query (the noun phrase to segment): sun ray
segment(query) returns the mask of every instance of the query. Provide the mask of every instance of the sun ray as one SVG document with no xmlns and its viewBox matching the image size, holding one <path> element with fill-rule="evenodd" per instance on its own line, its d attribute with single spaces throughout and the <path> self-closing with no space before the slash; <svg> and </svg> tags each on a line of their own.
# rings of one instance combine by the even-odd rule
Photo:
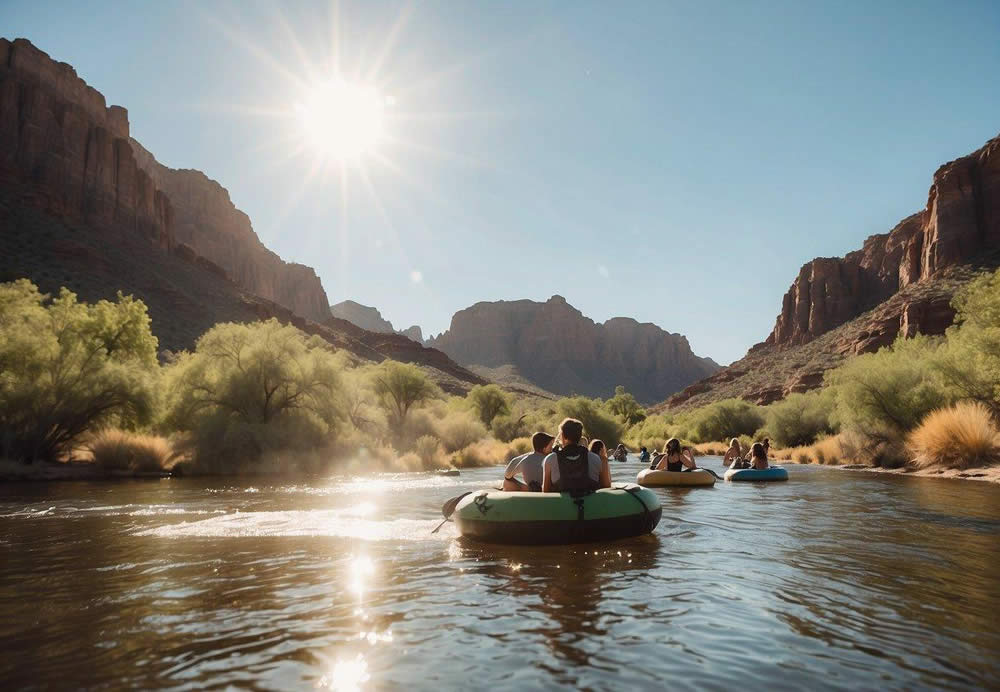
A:
<svg viewBox="0 0 1000 692">
<path fill-rule="evenodd" d="M 410 0 L 401 8 L 392 26 L 387 34 L 380 50 L 364 78 L 366 82 L 375 82 L 378 80 L 381 70 L 413 12 L 413 2 Z"/>
</svg>

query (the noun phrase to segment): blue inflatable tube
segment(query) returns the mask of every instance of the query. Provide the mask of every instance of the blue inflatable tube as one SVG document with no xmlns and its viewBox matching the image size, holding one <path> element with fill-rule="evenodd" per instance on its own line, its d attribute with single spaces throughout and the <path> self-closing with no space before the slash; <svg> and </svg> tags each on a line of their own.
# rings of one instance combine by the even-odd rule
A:
<svg viewBox="0 0 1000 692">
<path fill-rule="evenodd" d="M 762 470 L 750 469 L 730 469 L 725 472 L 724 477 L 725 481 L 784 481 L 788 480 L 788 474 L 785 468 L 778 466 L 772 466 L 767 469 Z"/>
</svg>

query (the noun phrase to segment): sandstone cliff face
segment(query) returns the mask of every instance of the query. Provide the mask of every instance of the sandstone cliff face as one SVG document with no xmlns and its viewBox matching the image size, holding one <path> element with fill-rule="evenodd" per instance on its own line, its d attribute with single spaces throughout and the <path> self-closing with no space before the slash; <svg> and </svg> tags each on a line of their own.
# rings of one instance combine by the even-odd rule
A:
<svg viewBox="0 0 1000 692">
<path fill-rule="evenodd" d="M 554 296 L 544 303 L 526 300 L 507 302 L 481 302 L 454 315 L 449 330 L 435 338 L 428 339 L 427 344 L 443 351 L 460 363 L 495 368 L 513 364 L 527 381 L 558 394 L 611 395 L 616 385 L 623 385 L 642 402 L 657 401 L 718 369 L 716 363 L 693 354 L 685 336 L 668 333 L 653 324 L 641 324 L 629 318 L 615 318 L 603 324 L 593 322 L 559 296 Z"/>
<path fill-rule="evenodd" d="M 862 249 L 840 258 L 818 258 L 804 265 L 783 300 L 782 309 L 767 343 L 779 346 L 803 344 L 867 311 L 909 285 L 936 277 L 949 268 L 974 261 L 977 256 L 1000 249 L 1000 140 L 998 136 L 978 151 L 944 165 L 935 173 L 925 210 L 904 220 L 889 233 L 868 237 Z M 905 323 L 905 332 L 936 330 L 942 320 L 952 318 L 935 305 L 909 305 L 897 318 Z"/>
<path fill-rule="evenodd" d="M 10 41 L 0 38 L 0 176 L 7 180 L 30 183 L 34 198 L 25 201 L 92 224 L 146 237 L 155 245 L 169 250 L 171 244 L 171 206 L 165 194 L 156 188 L 150 176 L 139 168 L 128 141 L 129 125 L 126 109 L 116 106 L 107 107 L 103 96 L 84 82 L 68 64 L 53 61 L 49 56 L 24 39 Z"/>
<path fill-rule="evenodd" d="M 249 217 L 233 204 L 226 189 L 200 171 L 187 169 L 172 169 L 162 165 L 137 140 L 129 139 L 139 166 L 170 199 L 174 212 L 173 234 L 177 241 L 188 245 L 198 254 L 205 257 L 224 269 L 232 280 L 250 292 L 278 303 L 309 319 L 322 322 L 330 316 L 326 294 L 318 277 L 312 268 L 299 264 L 286 262 L 262 244 L 252 227 Z"/>
</svg>

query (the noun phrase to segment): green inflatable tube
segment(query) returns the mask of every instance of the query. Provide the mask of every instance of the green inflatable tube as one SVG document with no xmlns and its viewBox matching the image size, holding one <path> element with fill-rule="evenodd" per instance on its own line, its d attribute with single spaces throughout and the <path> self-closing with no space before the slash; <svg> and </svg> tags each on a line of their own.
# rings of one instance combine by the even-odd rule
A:
<svg viewBox="0 0 1000 692">
<path fill-rule="evenodd" d="M 452 516 L 462 536 L 489 543 L 534 545 L 545 544 L 563 544 L 605 541 L 651 533 L 660 519 L 662 510 L 658 497 L 653 491 L 629 483 L 604 489 L 576 498 L 566 493 L 511 492 L 484 490 L 471 493 L 460 501 Z"/>
<path fill-rule="evenodd" d="M 756 481 L 760 482 L 775 481 L 788 481 L 788 473 L 785 468 L 778 466 L 772 466 L 764 470 L 752 469 L 730 469 L 725 472 L 724 479 L 728 481 Z"/>
</svg>

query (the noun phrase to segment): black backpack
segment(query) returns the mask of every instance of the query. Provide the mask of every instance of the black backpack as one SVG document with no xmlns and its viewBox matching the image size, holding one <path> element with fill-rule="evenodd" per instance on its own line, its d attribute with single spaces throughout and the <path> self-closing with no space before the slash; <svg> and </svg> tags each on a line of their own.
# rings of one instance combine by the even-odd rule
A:
<svg viewBox="0 0 1000 692">
<path fill-rule="evenodd" d="M 556 451 L 559 473 L 558 490 L 562 492 L 593 491 L 599 489 L 599 483 L 591 478 L 589 474 L 589 452 L 585 447 L 578 445 L 570 445 Z"/>
</svg>

